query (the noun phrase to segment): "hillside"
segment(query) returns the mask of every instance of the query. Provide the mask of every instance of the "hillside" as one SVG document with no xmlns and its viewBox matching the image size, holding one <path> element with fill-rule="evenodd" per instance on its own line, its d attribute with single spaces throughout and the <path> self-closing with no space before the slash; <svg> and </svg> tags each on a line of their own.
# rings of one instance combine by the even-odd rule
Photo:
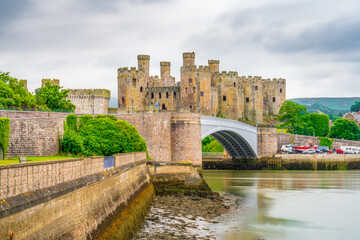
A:
<svg viewBox="0 0 360 240">
<path fill-rule="evenodd" d="M 321 113 L 337 115 L 346 113 L 350 111 L 351 104 L 352 105 L 353 105 L 355 101 L 360 101 L 360 97 L 352 97 L 348 98 L 301 98 L 287 99 L 293 101 L 302 105 L 306 106 L 308 110 L 308 112 L 321 112 Z"/>
</svg>

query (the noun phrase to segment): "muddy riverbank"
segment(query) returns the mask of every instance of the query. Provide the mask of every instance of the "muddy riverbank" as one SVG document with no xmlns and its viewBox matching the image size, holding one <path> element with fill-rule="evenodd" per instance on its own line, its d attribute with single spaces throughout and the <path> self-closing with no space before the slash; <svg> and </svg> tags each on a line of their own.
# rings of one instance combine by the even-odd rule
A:
<svg viewBox="0 0 360 240">
<path fill-rule="evenodd" d="M 211 230 L 221 225 L 221 222 L 226 216 L 234 211 L 241 211 L 243 204 L 243 197 L 230 194 L 226 194 L 222 196 L 214 196 L 210 198 L 206 198 L 193 196 L 176 195 L 164 196 L 156 196 L 149 214 L 146 218 L 145 223 L 142 228 L 133 239 L 151 240 L 164 239 L 171 239 L 175 240 L 179 239 L 220 239 L 216 236 L 216 232 Z"/>
</svg>

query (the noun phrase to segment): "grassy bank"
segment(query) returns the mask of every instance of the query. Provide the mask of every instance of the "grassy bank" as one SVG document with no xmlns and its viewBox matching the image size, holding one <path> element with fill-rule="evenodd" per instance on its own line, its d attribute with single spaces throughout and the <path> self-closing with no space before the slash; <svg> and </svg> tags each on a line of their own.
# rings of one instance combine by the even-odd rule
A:
<svg viewBox="0 0 360 240">
<path fill-rule="evenodd" d="M 50 161 L 58 160 L 73 159 L 77 158 L 79 157 L 69 156 L 42 156 L 40 157 L 27 157 L 27 161 L 29 162 L 33 162 Z M 0 165 L 16 164 L 20 163 L 19 162 L 18 158 L 14 157 L 13 158 L 9 158 L 5 160 L 0 160 Z"/>
</svg>

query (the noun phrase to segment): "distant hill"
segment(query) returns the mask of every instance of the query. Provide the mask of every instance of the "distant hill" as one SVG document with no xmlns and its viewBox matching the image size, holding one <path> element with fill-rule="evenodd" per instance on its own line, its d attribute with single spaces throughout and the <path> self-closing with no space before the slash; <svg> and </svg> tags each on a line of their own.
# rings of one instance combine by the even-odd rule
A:
<svg viewBox="0 0 360 240">
<path fill-rule="evenodd" d="M 306 106 L 308 110 L 308 112 L 315 112 L 329 114 L 337 115 L 346 113 L 350 111 L 350 107 L 354 104 L 355 101 L 360 101 L 360 97 L 352 97 L 348 98 L 301 98 L 287 99 L 293 101 L 302 105 Z"/>
</svg>

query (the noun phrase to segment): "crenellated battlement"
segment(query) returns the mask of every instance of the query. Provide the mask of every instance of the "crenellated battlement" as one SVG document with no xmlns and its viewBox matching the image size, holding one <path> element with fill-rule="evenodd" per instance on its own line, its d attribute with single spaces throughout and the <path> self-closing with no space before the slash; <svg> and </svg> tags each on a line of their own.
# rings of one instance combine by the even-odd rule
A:
<svg viewBox="0 0 360 240">
<path fill-rule="evenodd" d="M 286 98 L 286 80 L 282 78 L 277 78 L 271 79 L 258 76 L 239 76 L 238 72 L 234 71 L 221 71 L 219 68 L 220 60 L 216 59 L 212 59 L 208 60 L 208 65 L 195 65 L 195 52 L 186 52 L 182 54 L 183 60 L 183 64 L 180 69 L 180 81 L 175 83 L 175 78 L 171 76 L 170 72 L 171 68 L 171 61 L 160 61 L 160 76 L 150 76 L 149 71 L 150 55 L 138 55 L 138 71 L 135 67 L 127 68 L 118 68 L 118 74 L 119 78 L 118 99 L 119 107 L 126 109 L 133 106 L 131 100 L 138 111 L 153 111 L 155 101 L 159 103 L 160 110 L 171 111 L 198 112 L 204 115 L 211 116 L 215 116 L 220 112 L 229 118 L 237 120 L 241 117 L 251 121 L 261 123 L 264 115 L 276 115 Z"/>
<path fill-rule="evenodd" d="M 41 86 L 44 87 L 47 82 L 49 82 L 53 84 L 54 85 L 55 85 L 59 86 L 60 84 L 60 80 L 58 79 L 52 79 L 48 78 L 50 79 L 42 79 L 41 82 Z"/>
<path fill-rule="evenodd" d="M 70 90 L 68 94 L 68 98 L 101 98 L 110 99 L 110 91 L 105 89 L 67 89 Z"/>
</svg>

